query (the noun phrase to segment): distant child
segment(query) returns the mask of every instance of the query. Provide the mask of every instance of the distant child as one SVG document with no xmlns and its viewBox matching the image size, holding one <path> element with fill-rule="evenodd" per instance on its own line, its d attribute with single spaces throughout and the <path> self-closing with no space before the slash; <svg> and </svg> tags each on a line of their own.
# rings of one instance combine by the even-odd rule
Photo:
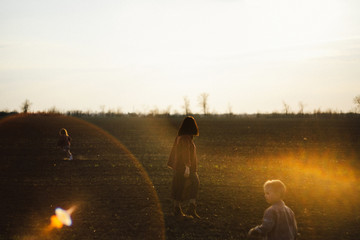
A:
<svg viewBox="0 0 360 240">
<path fill-rule="evenodd" d="M 286 191 L 286 187 L 282 181 L 278 180 L 270 180 L 264 183 L 264 187 L 265 199 L 271 206 L 267 209 L 265 211 L 262 224 L 253 228 L 249 231 L 248 236 L 260 236 L 267 240 L 295 240 L 297 236 L 297 225 L 295 217 L 293 212 L 290 208 L 286 206 L 282 199 L 284 196 Z"/>
<path fill-rule="evenodd" d="M 68 134 L 67 130 L 65 128 L 61 128 L 59 132 L 59 139 L 57 145 L 62 148 L 65 153 L 66 151 L 67 157 L 70 159 L 68 160 L 73 160 L 73 157 L 70 151 L 70 146 L 71 138 Z"/>
</svg>

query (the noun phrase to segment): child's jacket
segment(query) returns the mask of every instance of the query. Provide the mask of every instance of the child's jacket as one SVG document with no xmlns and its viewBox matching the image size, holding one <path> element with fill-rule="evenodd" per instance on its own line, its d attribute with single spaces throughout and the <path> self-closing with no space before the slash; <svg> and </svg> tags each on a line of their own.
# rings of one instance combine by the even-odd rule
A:
<svg viewBox="0 0 360 240">
<path fill-rule="evenodd" d="M 59 141 L 58 139 L 57 145 L 61 147 L 70 147 L 71 138 L 70 136 L 62 135 L 60 136 L 59 137 Z"/>
<path fill-rule="evenodd" d="M 288 207 L 287 207 L 283 201 L 279 201 L 271 206 L 267 209 L 265 211 L 262 224 L 256 227 L 255 230 L 259 231 L 262 236 L 267 240 L 295 240 L 297 236 L 297 225 L 293 211 Z"/>
</svg>

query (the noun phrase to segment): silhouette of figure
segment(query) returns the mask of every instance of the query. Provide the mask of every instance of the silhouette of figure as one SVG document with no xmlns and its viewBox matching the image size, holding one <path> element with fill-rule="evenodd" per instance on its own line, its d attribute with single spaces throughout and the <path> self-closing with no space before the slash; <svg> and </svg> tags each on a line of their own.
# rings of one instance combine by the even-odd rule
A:
<svg viewBox="0 0 360 240">
<path fill-rule="evenodd" d="M 178 133 L 172 148 L 170 156 L 167 164 L 174 172 L 172 184 L 172 197 L 174 201 L 174 216 L 181 217 L 185 217 L 200 218 L 196 211 L 196 200 L 200 183 L 197 171 L 198 169 L 198 162 L 196 154 L 196 147 L 193 140 L 193 136 L 198 136 L 199 132 L 197 124 L 194 118 L 188 115 L 183 121 L 178 131 Z M 181 203 L 183 200 L 189 200 L 189 207 L 186 215 L 182 212 Z"/>
<path fill-rule="evenodd" d="M 59 139 L 57 145 L 62 148 L 65 153 L 66 151 L 67 156 L 69 160 L 73 160 L 73 157 L 71 152 L 70 151 L 70 147 L 71 143 L 70 143 L 72 139 L 71 138 L 68 134 L 67 130 L 65 128 L 61 128 L 59 132 Z"/>
</svg>

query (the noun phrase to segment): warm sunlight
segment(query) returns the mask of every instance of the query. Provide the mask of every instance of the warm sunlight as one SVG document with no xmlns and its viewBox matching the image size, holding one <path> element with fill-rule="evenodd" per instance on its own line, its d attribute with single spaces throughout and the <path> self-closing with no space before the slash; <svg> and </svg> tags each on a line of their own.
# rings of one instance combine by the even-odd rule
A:
<svg viewBox="0 0 360 240">
<path fill-rule="evenodd" d="M 350 211 L 359 199 L 357 193 L 359 178 L 359 171 L 348 163 L 356 161 L 356 154 L 348 159 L 343 159 L 339 161 L 339 155 L 336 151 L 328 152 L 323 152 L 320 154 L 303 151 L 295 152 L 286 155 L 269 157 L 265 161 L 257 160 L 255 165 L 253 161 L 251 167 L 267 169 L 269 176 L 275 176 L 280 175 L 284 172 L 287 176 L 286 180 L 291 187 L 290 191 L 299 196 L 297 200 L 298 204 L 313 202 L 322 202 L 323 207 L 334 208 L 340 203 L 344 211 L 343 215 Z"/>
</svg>

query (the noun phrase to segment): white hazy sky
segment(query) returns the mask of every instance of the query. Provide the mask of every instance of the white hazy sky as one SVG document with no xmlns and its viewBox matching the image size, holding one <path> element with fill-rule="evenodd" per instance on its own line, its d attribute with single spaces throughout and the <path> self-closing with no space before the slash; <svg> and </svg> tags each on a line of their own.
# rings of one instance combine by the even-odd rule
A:
<svg viewBox="0 0 360 240">
<path fill-rule="evenodd" d="M 21 103 L 27 98 L 33 103 L 32 110 L 46 110 L 54 106 L 60 110 L 72 110 L 76 109 L 98 111 L 101 105 L 106 105 L 106 110 L 121 108 L 123 112 L 148 111 L 156 107 L 161 110 L 171 106 L 172 111 L 182 112 L 183 96 L 189 97 L 192 112 L 199 112 L 198 97 L 203 91 L 209 94 L 210 111 L 227 112 L 229 104 L 234 113 L 246 113 L 281 111 L 283 101 L 287 102 L 294 111 L 298 111 L 298 102 L 305 103 L 305 111 L 311 111 L 316 108 L 349 111 L 354 107 L 352 99 L 360 93 L 360 0 L 193 0 L 187 1 L 109 0 L 105 1 L 65 0 L 61 1 L 45 0 L 0 0 L 0 110 L 20 110 Z"/>
</svg>

